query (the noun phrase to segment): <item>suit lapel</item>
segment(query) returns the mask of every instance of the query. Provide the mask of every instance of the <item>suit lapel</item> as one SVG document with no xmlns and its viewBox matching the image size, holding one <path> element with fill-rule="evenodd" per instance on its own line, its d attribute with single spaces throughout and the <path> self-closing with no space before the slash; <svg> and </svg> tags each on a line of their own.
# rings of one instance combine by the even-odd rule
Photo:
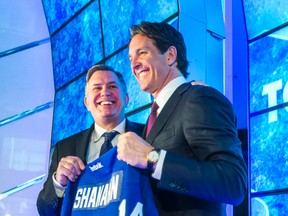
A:
<svg viewBox="0 0 288 216">
<path fill-rule="evenodd" d="M 82 132 L 79 137 L 76 143 L 76 154 L 86 165 L 86 157 L 88 148 L 90 141 L 91 136 L 94 129 L 94 123 L 89 129 Z"/>
<path fill-rule="evenodd" d="M 141 136 L 143 131 L 143 127 L 141 127 L 133 122 L 132 122 L 127 119 L 126 120 L 125 132 L 130 131 L 134 132 L 140 136 Z"/>
<path fill-rule="evenodd" d="M 149 143 L 153 145 L 153 142 L 156 137 L 163 128 L 175 109 L 182 97 L 182 94 L 191 86 L 190 82 L 189 84 L 185 83 L 178 87 L 175 91 L 171 96 L 163 108 L 161 112 L 157 118 L 148 136 L 146 139 Z M 146 132 L 146 128 L 145 126 L 145 130 Z"/>
</svg>

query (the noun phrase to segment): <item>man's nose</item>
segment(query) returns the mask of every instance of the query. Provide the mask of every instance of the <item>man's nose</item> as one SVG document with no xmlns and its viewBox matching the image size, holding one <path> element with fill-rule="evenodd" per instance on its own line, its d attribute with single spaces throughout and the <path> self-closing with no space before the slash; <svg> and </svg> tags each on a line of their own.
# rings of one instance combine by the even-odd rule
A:
<svg viewBox="0 0 288 216">
<path fill-rule="evenodd" d="M 141 63 L 139 61 L 137 57 L 133 57 L 135 58 L 131 59 L 131 66 L 132 70 L 137 70 L 141 67 Z"/>
<path fill-rule="evenodd" d="M 111 95 L 111 92 L 109 87 L 103 87 L 101 91 L 101 96 L 104 96 Z"/>
</svg>

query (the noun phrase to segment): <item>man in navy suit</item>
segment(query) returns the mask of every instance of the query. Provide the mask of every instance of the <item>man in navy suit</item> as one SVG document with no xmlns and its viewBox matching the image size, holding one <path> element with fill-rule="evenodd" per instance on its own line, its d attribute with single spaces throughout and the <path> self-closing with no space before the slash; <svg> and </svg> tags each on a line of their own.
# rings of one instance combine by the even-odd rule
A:
<svg viewBox="0 0 288 216">
<path fill-rule="evenodd" d="M 149 170 L 152 175 L 151 179 L 153 186 L 155 200 L 160 215 L 175 216 L 179 215 L 212 216 L 226 215 L 226 204 L 237 205 L 241 203 L 247 192 L 247 169 L 242 154 L 240 141 L 237 136 L 236 117 L 231 104 L 221 93 L 211 87 L 198 85 L 194 86 L 186 82 L 188 62 L 186 58 L 186 47 L 182 35 L 170 25 L 163 23 L 154 23 L 144 22 L 130 28 L 131 38 L 129 45 L 129 56 L 133 73 L 139 83 L 142 90 L 151 94 L 158 106 L 156 121 L 147 135 L 147 125 L 144 131 L 144 139 L 132 132 L 121 134 L 118 138 L 118 159 L 122 160 L 133 166 Z"/>
<path fill-rule="evenodd" d="M 101 65 L 96 65 L 89 69 L 86 77 L 85 94 L 84 102 L 87 108 L 91 113 L 95 122 L 90 128 L 58 142 L 55 146 L 50 167 L 48 176 L 43 188 L 39 194 L 37 202 L 38 211 L 40 215 L 60 215 L 63 198 L 68 180 L 75 181 L 84 169 L 86 163 L 93 161 L 99 157 L 101 146 L 104 142 L 103 134 L 108 131 L 118 131 L 120 134 L 126 131 L 132 131 L 139 135 L 141 135 L 145 125 L 131 122 L 125 118 L 125 108 L 129 100 L 125 82 L 121 74 L 109 66 Z M 112 146 L 116 145 L 117 137 L 112 140 Z"/>
</svg>

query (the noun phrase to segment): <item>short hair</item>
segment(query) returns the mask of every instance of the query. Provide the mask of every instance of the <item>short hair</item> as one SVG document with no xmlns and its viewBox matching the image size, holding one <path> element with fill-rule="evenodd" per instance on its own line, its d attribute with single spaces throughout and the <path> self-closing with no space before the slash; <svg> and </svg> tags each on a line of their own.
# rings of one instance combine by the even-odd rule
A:
<svg viewBox="0 0 288 216">
<path fill-rule="evenodd" d="M 114 68 L 106 65 L 100 64 L 99 64 L 91 67 L 88 71 L 86 76 L 85 91 L 87 86 L 87 85 L 90 79 L 94 73 L 98 71 L 102 71 L 104 70 L 113 72 L 118 78 L 120 82 L 122 89 L 126 95 L 127 91 L 127 87 L 124 79 L 121 73 L 117 71 L 114 70 Z"/>
<path fill-rule="evenodd" d="M 170 46 L 176 47 L 177 51 L 177 56 L 176 60 L 178 64 L 177 63 L 177 67 L 185 78 L 187 78 L 188 74 L 187 70 L 188 66 L 187 54 L 186 47 L 182 34 L 169 24 L 165 23 L 160 23 L 154 22 L 154 23 L 143 21 L 138 25 L 134 25 L 130 27 L 130 42 L 135 35 L 140 34 L 145 36 L 151 39 L 158 50 L 162 54 L 166 52 Z"/>
</svg>

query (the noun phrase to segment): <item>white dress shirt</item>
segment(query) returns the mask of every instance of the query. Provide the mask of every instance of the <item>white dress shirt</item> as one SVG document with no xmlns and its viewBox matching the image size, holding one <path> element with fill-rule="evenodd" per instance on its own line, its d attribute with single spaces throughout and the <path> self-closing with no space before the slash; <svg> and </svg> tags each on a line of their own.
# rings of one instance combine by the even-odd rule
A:
<svg viewBox="0 0 288 216">
<path fill-rule="evenodd" d="M 159 107 L 157 111 L 157 116 L 158 116 L 169 99 L 176 89 L 181 85 L 186 82 L 185 78 L 182 76 L 180 76 L 170 81 L 161 91 L 155 99 L 156 102 Z M 162 174 L 162 170 L 166 152 L 165 150 L 161 150 L 160 152 L 160 156 L 158 161 L 154 172 L 152 175 L 153 178 L 160 180 Z"/>
</svg>

